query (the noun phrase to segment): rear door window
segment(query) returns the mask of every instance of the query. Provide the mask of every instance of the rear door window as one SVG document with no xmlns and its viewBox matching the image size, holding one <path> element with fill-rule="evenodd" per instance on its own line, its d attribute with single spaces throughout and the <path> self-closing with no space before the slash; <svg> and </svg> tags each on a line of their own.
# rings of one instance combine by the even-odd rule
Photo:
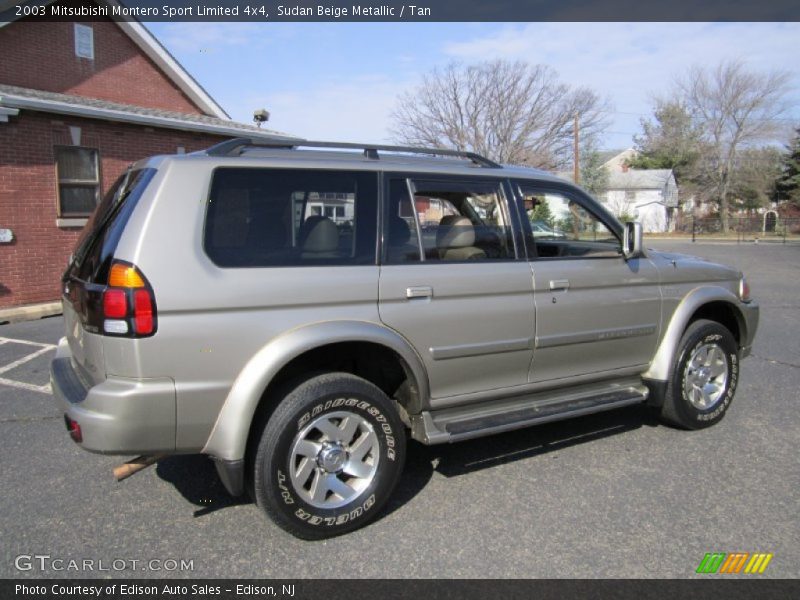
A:
<svg viewBox="0 0 800 600">
<path fill-rule="evenodd" d="M 218 168 L 214 172 L 208 205 L 204 236 L 204 248 L 210 259 L 220 267 L 266 267 L 279 266 L 375 264 L 377 208 L 377 173 L 286 169 Z"/>
<path fill-rule="evenodd" d="M 515 256 L 513 234 L 500 181 L 462 180 L 391 179 L 389 183 L 387 211 L 385 262 L 389 264 L 423 261 L 445 261 L 450 262 L 496 260 L 513 260 Z"/>
</svg>

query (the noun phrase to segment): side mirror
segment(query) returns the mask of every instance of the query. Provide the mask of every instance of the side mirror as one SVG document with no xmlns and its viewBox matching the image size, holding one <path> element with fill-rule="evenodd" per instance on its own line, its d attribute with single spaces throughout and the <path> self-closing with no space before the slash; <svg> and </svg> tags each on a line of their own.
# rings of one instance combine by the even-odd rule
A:
<svg viewBox="0 0 800 600">
<path fill-rule="evenodd" d="M 627 260 L 643 256 L 642 245 L 642 239 L 643 235 L 641 223 L 635 222 L 626 222 L 624 227 L 623 248 L 623 257 Z"/>
</svg>

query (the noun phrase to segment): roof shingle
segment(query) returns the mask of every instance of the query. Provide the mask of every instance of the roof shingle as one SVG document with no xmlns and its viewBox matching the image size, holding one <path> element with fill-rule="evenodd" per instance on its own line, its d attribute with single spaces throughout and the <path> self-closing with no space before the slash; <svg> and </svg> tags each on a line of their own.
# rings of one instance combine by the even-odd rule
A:
<svg viewBox="0 0 800 600">
<path fill-rule="evenodd" d="M 72 114 L 80 113 L 81 109 L 94 111 L 96 118 L 125 121 L 132 117 L 136 117 L 136 122 L 152 120 L 152 126 L 180 129 L 218 130 L 221 135 L 261 137 L 293 137 L 276 131 L 260 128 L 252 125 L 205 115 L 191 114 L 119 103 L 81 96 L 32 89 L 0 84 L 0 106 L 38 110 L 25 105 L 25 101 L 39 101 L 41 106 L 38 111 Z"/>
</svg>

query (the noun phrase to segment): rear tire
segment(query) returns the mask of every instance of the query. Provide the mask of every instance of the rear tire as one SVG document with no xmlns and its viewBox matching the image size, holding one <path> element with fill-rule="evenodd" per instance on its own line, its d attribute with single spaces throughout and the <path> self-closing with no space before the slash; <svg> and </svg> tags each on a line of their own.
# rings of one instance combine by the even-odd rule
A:
<svg viewBox="0 0 800 600">
<path fill-rule="evenodd" d="M 325 539 L 360 528 L 376 517 L 389 498 L 401 474 L 405 458 L 405 430 L 393 402 L 378 388 L 366 380 L 347 373 L 330 373 L 312 377 L 300 384 L 284 398 L 266 424 L 255 456 L 253 484 L 257 502 L 274 522 L 297 537 L 305 539 Z"/>
<path fill-rule="evenodd" d="M 701 429 L 715 424 L 723 418 L 733 399 L 738 381 L 739 365 L 738 347 L 734 337 L 728 329 L 716 322 L 708 320 L 699 320 L 690 324 L 682 337 L 666 390 L 665 399 L 660 416 L 663 421 L 685 429 Z"/>
</svg>

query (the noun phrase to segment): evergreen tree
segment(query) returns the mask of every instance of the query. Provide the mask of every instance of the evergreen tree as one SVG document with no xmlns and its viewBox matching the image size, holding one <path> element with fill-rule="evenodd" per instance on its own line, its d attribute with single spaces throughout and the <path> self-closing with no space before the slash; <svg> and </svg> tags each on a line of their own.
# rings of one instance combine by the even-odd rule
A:
<svg viewBox="0 0 800 600">
<path fill-rule="evenodd" d="M 789 151 L 783 159 L 781 167 L 782 171 L 776 182 L 777 199 L 788 202 L 796 207 L 800 208 L 800 128 L 797 128 L 797 134 L 792 144 L 788 149 Z"/>
<path fill-rule="evenodd" d="M 604 162 L 595 144 L 594 138 L 588 138 L 585 142 L 581 151 L 580 166 L 580 183 L 583 188 L 588 191 L 597 198 L 608 190 L 609 176 L 609 171 L 603 166 Z"/>
<path fill-rule="evenodd" d="M 541 199 L 528 214 L 531 222 L 539 221 L 546 224 L 549 226 L 553 226 L 554 220 L 552 213 L 550 210 L 549 206 L 544 197 L 541 198 Z"/>
<path fill-rule="evenodd" d="M 642 120 L 643 135 L 634 137 L 635 146 L 638 154 L 627 162 L 628 166 L 638 169 L 672 169 L 679 186 L 686 184 L 694 177 L 697 164 L 703 152 L 703 135 L 702 128 L 694 123 L 687 109 L 681 102 L 659 100 L 654 110 L 654 121 Z"/>
</svg>

